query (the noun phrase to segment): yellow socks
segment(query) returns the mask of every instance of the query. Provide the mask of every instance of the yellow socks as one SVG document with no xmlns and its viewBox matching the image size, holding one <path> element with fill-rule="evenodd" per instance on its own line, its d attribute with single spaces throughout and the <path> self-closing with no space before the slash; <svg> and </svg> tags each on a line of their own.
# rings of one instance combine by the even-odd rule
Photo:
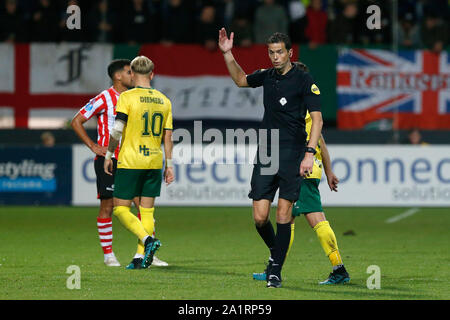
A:
<svg viewBox="0 0 450 320">
<path fill-rule="evenodd" d="M 141 222 L 144 227 L 145 231 L 150 235 L 152 235 L 154 230 L 154 207 L 152 208 L 144 208 L 140 206 L 139 209 L 139 213 L 141 218 Z M 145 249 L 143 244 L 139 241 L 138 243 L 136 255 L 142 255 L 143 257 Z"/>
<path fill-rule="evenodd" d="M 294 236 L 295 224 L 293 223 L 291 223 L 291 234 L 290 241 L 287 253 L 286 252 L 286 257 L 287 257 L 290 251 L 294 240 Z"/>
<path fill-rule="evenodd" d="M 334 233 L 330 226 L 329 221 L 322 221 L 317 223 L 314 229 L 318 237 L 320 243 L 325 253 L 328 257 L 333 267 L 338 266 L 343 264 L 338 248 L 337 241 Z M 288 255 L 291 249 L 294 239 L 294 235 L 295 225 L 293 222 L 291 225 L 291 236 L 288 250 L 286 256 Z"/>
<path fill-rule="evenodd" d="M 333 267 L 343 264 L 338 248 L 337 241 L 334 233 L 330 226 L 329 221 L 321 221 L 314 227 L 314 231 L 315 231 L 318 237 L 320 243 L 325 253 L 328 257 Z"/>
<path fill-rule="evenodd" d="M 148 236 L 149 236 L 140 220 L 131 212 L 129 207 L 123 206 L 114 207 L 114 215 L 117 217 L 124 227 L 137 236 L 141 240 L 142 244 Z"/>
</svg>

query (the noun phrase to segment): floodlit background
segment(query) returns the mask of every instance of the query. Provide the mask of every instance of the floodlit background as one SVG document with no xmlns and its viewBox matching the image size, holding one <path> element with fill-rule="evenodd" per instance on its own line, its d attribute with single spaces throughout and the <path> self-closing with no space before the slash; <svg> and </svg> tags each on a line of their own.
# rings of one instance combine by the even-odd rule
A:
<svg viewBox="0 0 450 320">
<path fill-rule="evenodd" d="M 356 284 L 348 292 L 316 293 L 315 285 L 297 298 L 377 298 L 386 299 L 449 298 L 447 269 L 442 269 L 442 259 L 448 263 L 448 235 L 450 204 L 450 2 L 446 0 L 402 0 L 382 1 L 360 0 L 104 0 L 98 1 L 0 0 L 0 240 L 10 245 L 0 251 L 0 281 L 7 290 L 0 292 L 0 298 L 109 298 L 101 283 L 106 281 L 95 226 L 98 203 L 92 152 L 82 144 L 70 126 L 71 119 L 89 100 L 111 85 L 106 69 L 111 60 L 146 55 L 155 62 L 154 86 L 172 100 L 175 130 L 186 129 L 194 140 L 199 124 L 203 135 L 209 128 L 225 134 L 227 129 L 258 129 L 263 114 L 262 89 L 238 89 L 232 81 L 217 46 L 218 30 L 222 27 L 235 33 L 234 56 L 246 73 L 270 67 L 265 40 L 274 32 L 288 33 L 293 41 L 294 59 L 306 64 L 320 89 L 324 122 L 323 134 L 329 148 L 334 171 L 340 180 L 339 193 L 331 193 L 323 180 L 320 187 L 325 213 L 334 226 L 346 264 Z M 207 245 L 221 248 L 238 267 L 228 275 L 237 283 L 251 279 L 244 274 L 263 268 L 266 252 L 256 235 L 251 218 L 251 202 L 248 196 L 252 166 L 248 164 L 226 165 L 215 163 L 175 163 L 176 181 L 169 187 L 163 186 L 161 196 L 156 202 L 157 231 L 166 247 L 160 256 L 175 266 L 169 285 L 164 282 L 168 273 L 159 273 L 160 279 L 150 296 L 136 295 L 133 287 L 113 286 L 111 298 L 158 298 L 272 298 L 234 287 L 223 293 L 201 291 L 219 274 L 227 274 L 230 263 Z M 301 287 L 326 275 L 329 268 L 319 246 L 305 252 L 308 243 L 318 241 L 299 217 L 301 246 L 292 253 L 291 275 L 297 273 Z M 93 269 L 98 281 L 89 283 L 93 291 L 73 296 L 65 289 L 64 270 L 70 263 Z M 371 264 L 380 265 L 390 287 L 376 296 L 365 295 L 366 268 Z M 119 260 L 124 263 L 131 257 L 135 241 L 115 220 L 115 233 Z M 44 278 L 53 291 L 22 290 L 26 285 L 16 266 L 32 268 L 27 260 L 42 266 L 30 274 L 37 289 Z M 25 258 L 19 249 L 24 239 L 11 232 L 18 227 L 35 240 L 33 254 Z M 67 22 L 72 16 L 65 10 L 72 5 L 80 7 L 81 29 L 68 30 Z M 95 117 L 85 124 L 90 137 L 96 141 L 97 121 Z M 307 277 L 293 265 L 298 262 L 306 264 L 311 272 Z M 244 251 L 256 247 L 254 255 L 234 250 L 222 238 Z M 246 245 L 231 239 L 245 233 Z M 68 254 L 66 245 L 76 246 L 81 249 Z M 42 262 L 41 257 L 47 255 L 60 258 Z M 223 226 L 222 232 L 212 232 L 214 226 Z M 57 265 L 61 269 L 54 273 L 49 265 Z M 373 258 L 368 252 L 377 252 L 379 259 Z M 210 143 L 203 140 L 203 151 Z M 176 291 L 183 284 L 191 287 Z M 195 274 L 206 277 L 199 282 Z"/>
<path fill-rule="evenodd" d="M 54 182 L 41 189 L 27 189 L 26 184 L 14 183 L 14 179 L 40 179 L 32 176 L 10 177 L 1 170 L 0 202 L 7 204 L 22 203 L 55 203 L 71 205 L 97 205 L 91 152 L 80 143 L 69 124 L 76 112 L 98 93 L 111 85 L 105 69 L 112 59 L 146 55 L 156 63 L 153 85 L 173 101 L 174 129 L 189 129 L 194 144 L 194 120 L 201 121 L 201 133 L 213 127 L 225 134 L 226 129 L 257 129 L 263 114 L 262 89 L 239 89 L 232 82 L 217 46 L 218 31 L 221 26 L 236 33 L 234 55 L 246 73 L 271 66 L 264 43 L 270 34 L 277 31 L 288 33 L 293 40 L 294 58 L 308 65 L 321 91 L 325 138 L 330 147 L 334 169 L 341 179 L 340 194 L 324 194 L 323 200 L 326 205 L 341 205 L 448 206 L 450 202 L 450 160 L 446 145 L 450 143 L 450 102 L 449 1 L 404 1 L 296 0 L 291 1 L 223 0 L 209 1 L 165 0 L 101 1 L 1 0 L 0 5 L 0 118 L 0 145 L 5 148 L 24 147 L 13 152 L 3 149 L 2 166 L 10 162 L 24 166 L 23 161 L 42 163 L 60 161 L 54 172 Z M 242 174 L 231 167 L 206 166 L 177 166 L 177 180 L 168 194 L 164 188 L 159 205 L 211 204 L 216 205 L 250 205 L 247 196 L 251 166 L 242 166 Z M 67 22 L 73 14 L 65 12 L 71 4 L 80 7 L 80 29 L 67 29 Z M 85 125 L 90 135 L 95 140 L 97 123 L 95 116 Z M 32 152 L 27 147 L 58 146 L 58 152 L 46 149 Z M 63 161 L 68 168 L 60 170 Z"/>
</svg>

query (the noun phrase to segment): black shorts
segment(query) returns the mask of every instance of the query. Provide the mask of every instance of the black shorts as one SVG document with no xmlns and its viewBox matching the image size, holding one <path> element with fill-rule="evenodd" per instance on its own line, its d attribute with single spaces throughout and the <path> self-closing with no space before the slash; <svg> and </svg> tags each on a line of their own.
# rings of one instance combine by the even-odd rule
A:
<svg viewBox="0 0 450 320">
<path fill-rule="evenodd" d="M 278 189 L 279 189 L 279 197 L 293 202 L 297 200 L 299 195 L 300 186 L 302 179 L 299 172 L 301 162 L 304 156 L 304 150 L 300 150 L 299 152 L 280 152 L 280 156 L 279 167 L 277 173 L 270 175 L 261 174 L 261 168 L 268 167 L 256 162 L 254 166 L 251 181 L 251 190 L 248 197 L 254 200 L 266 199 L 272 202 Z"/>
<path fill-rule="evenodd" d="M 105 173 L 104 169 L 104 165 L 105 157 L 97 156 L 94 161 L 94 166 L 96 175 L 97 191 L 97 199 L 108 199 L 113 198 L 114 184 L 114 175 L 117 169 L 117 160 L 114 158 L 112 158 L 113 164 L 113 174 L 112 176 Z"/>
</svg>

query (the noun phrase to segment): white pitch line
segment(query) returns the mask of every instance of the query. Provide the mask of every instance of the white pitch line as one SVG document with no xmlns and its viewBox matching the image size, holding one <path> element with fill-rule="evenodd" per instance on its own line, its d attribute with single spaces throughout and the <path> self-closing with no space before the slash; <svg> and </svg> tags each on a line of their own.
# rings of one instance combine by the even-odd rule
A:
<svg viewBox="0 0 450 320">
<path fill-rule="evenodd" d="M 420 211 L 420 208 L 412 208 L 398 215 L 394 216 L 390 218 L 385 221 L 387 223 L 393 223 L 405 218 L 413 215 L 419 211 Z"/>
</svg>

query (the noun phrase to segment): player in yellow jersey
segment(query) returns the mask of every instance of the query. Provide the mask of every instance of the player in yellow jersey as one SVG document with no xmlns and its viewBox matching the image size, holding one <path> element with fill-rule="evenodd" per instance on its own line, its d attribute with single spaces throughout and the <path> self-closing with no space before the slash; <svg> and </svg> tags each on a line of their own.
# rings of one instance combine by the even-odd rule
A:
<svg viewBox="0 0 450 320">
<path fill-rule="evenodd" d="M 127 229 L 137 236 L 141 244 L 142 257 L 135 257 L 126 269 L 146 269 L 152 264 L 154 254 L 161 244 L 159 240 L 152 237 L 154 226 L 154 218 L 153 220 L 155 198 L 160 195 L 162 178 L 163 156 L 161 145 L 164 141 L 165 162 L 164 179 L 167 185 L 174 181 L 172 158 L 173 143 L 172 138 L 172 119 L 171 102 L 165 95 L 150 86 L 150 82 L 154 75 L 153 71 L 154 65 L 152 61 L 144 56 L 138 56 L 131 63 L 131 76 L 136 88 L 123 92 L 119 98 L 116 109 L 117 114 L 107 153 L 105 157 L 104 170 L 110 175 L 112 162 L 111 157 L 121 138 L 121 146 L 118 159 L 117 170 L 114 182 L 114 214 Z M 140 197 L 139 211 L 141 216 L 141 220 L 131 213 L 130 208 L 133 197 Z"/>
<path fill-rule="evenodd" d="M 340 182 L 331 169 L 331 161 L 329 153 L 322 135 L 321 134 L 314 158 L 313 172 L 302 181 L 298 200 L 294 203 L 292 211 L 291 230 L 291 241 L 290 246 L 292 245 L 294 237 L 294 218 L 303 214 L 310 225 L 316 233 L 320 243 L 332 265 L 333 271 L 325 281 L 320 282 L 320 284 L 334 284 L 345 283 L 349 281 L 350 277 L 344 266 L 338 247 L 335 235 L 329 223 L 326 218 L 322 208 L 319 187 L 323 169 L 324 168 L 330 190 L 337 192 L 337 184 Z M 311 125 L 311 119 L 308 113 L 305 119 L 306 123 L 306 131 L 309 136 Z"/>
<path fill-rule="evenodd" d="M 338 179 L 332 170 L 330 156 L 323 137 L 321 134 L 314 156 L 313 172 L 302 180 L 298 199 L 294 204 L 292 209 L 291 232 L 291 238 L 288 253 L 293 243 L 295 224 L 295 217 L 299 216 L 303 214 L 310 225 L 316 233 L 320 243 L 332 265 L 333 271 L 326 280 L 318 284 L 334 284 L 345 283 L 349 281 L 350 277 L 344 266 L 339 251 L 335 235 L 326 218 L 322 208 L 319 187 L 324 168 L 330 190 L 337 192 Z M 307 142 L 309 139 L 312 121 L 308 112 L 305 118 L 305 130 L 307 134 Z M 253 273 L 253 279 L 266 281 L 266 271 L 262 273 Z M 307 71 L 306 65 L 300 63 L 295 63 L 296 66 Z"/>
</svg>

